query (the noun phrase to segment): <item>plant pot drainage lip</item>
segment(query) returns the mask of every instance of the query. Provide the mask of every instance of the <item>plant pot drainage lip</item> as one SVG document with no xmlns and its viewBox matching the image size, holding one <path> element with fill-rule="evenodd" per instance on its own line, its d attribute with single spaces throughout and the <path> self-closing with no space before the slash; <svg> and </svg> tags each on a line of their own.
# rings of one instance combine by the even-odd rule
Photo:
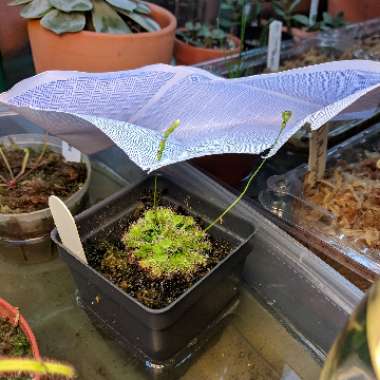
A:
<svg viewBox="0 0 380 380">
<path fill-rule="evenodd" d="M 225 257 L 221 261 L 189 288 L 176 299 L 168 305 L 159 309 L 153 309 L 146 306 L 141 303 L 133 297 L 119 288 L 104 276 L 89 265 L 78 260 L 71 250 L 65 247 L 61 242 L 56 228 L 53 229 L 50 235 L 53 242 L 59 246 L 63 250 L 70 253 L 71 259 L 75 261 L 79 266 L 83 266 L 90 270 L 96 277 L 100 278 L 113 288 L 112 289 L 121 295 L 125 296 L 137 306 L 146 312 L 157 315 L 165 314 L 187 298 L 188 294 L 193 292 L 196 289 L 211 275 L 215 272 L 238 251 L 251 241 L 257 230 L 253 224 L 250 224 L 252 228 L 252 231 L 247 237 L 236 239 L 240 240 L 239 244 Z M 98 203 L 95 207 L 99 209 L 114 199 L 120 197 L 121 194 L 128 192 L 133 188 L 138 186 L 147 181 L 154 176 L 148 176 L 135 184 L 127 187 L 119 191 L 108 198 Z M 75 221 L 79 222 L 87 216 L 90 213 L 94 210 L 88 209 L 79 214 L 75 217 Z M 173 181 L 160 174 L 159 177 L 163 177 L 167 182 L 174 185 Z M 177 183 L 175 186 L 180 187 Z"/>
<path fill-rule="evenodd" d="M 87 191 L 90 183 L 92 171 L 91 164 L 89 157 L 85 154 L 81 153 L 82 162 L 86 165 L 86 179 L 82 186 L 75 192 L 66 199 L 64 200 L 65 204 L 69 204 L 72 200 L 80 196 Z M 14 135 L 10 135 L 4 136 L 0 138 L 0 143 L 2 143 L 10 138 L 14 140 L 19 140 L 26 139 L 31 141 L 20 142 L 17 144 L 24 145 L 29 143 L 35 145 L 42 145 L 42 140 L 40 144 L 38 141 L 33 141 L 33 138 L 42 138 L 46 136 L 42 134 L 16 134 Z M 49 206 L 43 209 L 30 212 L 14 213 L 0 213 L 0 222 L 2 218 L 3 219 L 16 218 L 28 216 L 29 217 L 36 216 L 44 214 L 50 214 Z M 48 135 L 48 146 L 55 147 L 59 147 L 62 140 L 53 136 Z"/>
</svg>

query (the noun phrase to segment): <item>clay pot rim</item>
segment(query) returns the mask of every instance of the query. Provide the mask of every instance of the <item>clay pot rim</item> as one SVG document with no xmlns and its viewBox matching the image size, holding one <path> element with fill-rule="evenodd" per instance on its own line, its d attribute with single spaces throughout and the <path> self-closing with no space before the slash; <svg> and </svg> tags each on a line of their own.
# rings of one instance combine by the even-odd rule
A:
<svg viewBox="0 0 380 380">
<path fill-rule="evenodd" d="M 40 361 L 41 357 L 38 346 L 37 341 L 32 330 L 30 326 L 21 313 L 19 316 L 19 325 L 21 329 L 27 338 L 30 344 L 34 359 Z M 15 317 L 19 309 L 13 306 L 6 301 L 2 298 L 0 298 L 0 319 L 5 317 L 4 313 L 2 313 L 2 309 L 5 309 L 7 312 Z M 40 380 L 40 375 L 35 375 L 32 380 Z M 14 321 L 9 321 L 12 322 Z"/>
<path fill-rule="evenodd" d="M 41 26 L 41 28 L 59 38 L 71 37 L 81 35 L 79 36 L 84 36 L 87 38 L 96 38 L 119 39 L 143 39 L 153 37 L 158 37 L 161 35 L 166 35 L 171 33 L 175 31 L 177 26 L 177 21 L 175 16 L 169 11 L 162 7 L 152 3 L 146 2 L 153 12 L 159 13 L 165 16 L 168 22 L 168 24 L 160 30 L 152 32 L 146 32 L 127 34 L 115 34 L 83 30 L 79 32 L 69 33 L 65 33 L 61 35 L 56 34 Z M 32 25 L 40 24 L 40 20 L 28 20 L 28 23 Z"/>
<path fill-rule="evenodd" d="M 210 48 L 200 47 L 189 44 L 183 41 L 176 37 L 175 38 L 175 42 L 183 47 L 191 48 L 193 49 L 197 49 L 198 51 L 213 52 L 224 52 L 230 55 L 236 53 L 240 51 L 241 42 L 239 38 L 232 34 L 228 34 L 229 37 L 235 42 L 237 46 L 233 48 L 228 49 Z M 183 30 L 186 28 L 180 28 L 177 30 Z"/>
</svg>

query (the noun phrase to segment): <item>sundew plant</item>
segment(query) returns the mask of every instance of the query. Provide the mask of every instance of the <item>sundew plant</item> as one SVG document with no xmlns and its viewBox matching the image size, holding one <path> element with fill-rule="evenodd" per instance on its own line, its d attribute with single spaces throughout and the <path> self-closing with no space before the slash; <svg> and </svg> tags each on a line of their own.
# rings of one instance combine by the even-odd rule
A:
<svg viewBox="0 0 380 380">
<path fill-rule="evenodd" d="M 131 225 L 127 232 L 122 236 L 122 241 L 130 254 L 129 261 L 138 263 L 139 267 L 148 272 L 152 278 L 170 278 L 175 274 L 180 274 L 189 279 L 196 272 L 207 265 L 208 254 L 212 248 L 208 233 L 211 228 L 222 221 L 224 216 L 234 208 L 245 195 L 251 184 L 268 159 L 264 158 L 261 163 L 252 174 L 240 195 L 212 222 L 206 228 L 202 228 L 192 216 L 179 214 L 173 208 L 158 206 L 157 175 L 154 180 L 153 199 L 153 208 L 145 211 L 144 215 Z M 170 136 L 181 124 L 177 119 L 164 133 L 158 149 L 157 160 L 161 160 L 165 150 L 167 141 Z M 279 133 L 272 146 L 276 145 L 291 116 L 290 110 L 282 113 L 282 123 Z"/>
</svg>

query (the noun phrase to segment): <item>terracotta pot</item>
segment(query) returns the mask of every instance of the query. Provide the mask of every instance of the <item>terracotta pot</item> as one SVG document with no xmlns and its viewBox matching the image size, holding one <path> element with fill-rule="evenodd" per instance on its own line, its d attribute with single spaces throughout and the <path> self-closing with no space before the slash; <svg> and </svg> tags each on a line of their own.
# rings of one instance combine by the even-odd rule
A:
<svg viewBox="0 0 380 380">
<path fill-rule="evenodd" d="M 193 65 L 198 63 L 216 59 L 225 57 L 236 54 L 239 54 L 240 50 L 240 41 L 236 36 L 230 35 L 234 42 L 237 47 L 232 49 L 217 49 L 205 48 L 193 46 L 182 41 L 177 38 L 175 40 L 174 54 L 178 65 Z"/>
<path fill-rule="evenodd" d="M 41 358 L 37 342 L 32 330 L 28 323 L 22 315 L 19 315 L 19 325 L 29 342 L 33 355 L 34 359 L 41 360 Z M 7 302 L 4 299 L 0 298 L 0 318 L 4 318 L 8 319 L 11 323 L 15 323 L 17 316 L 19 312 L 17 308 L 12 306 Z M 33 377 L 33 380 L 39 380 L 41 376 L 37 375 Z"/>
<path fill-rule="evenodd" d="M 170 63 L 172 58 L 176 26 L 176 18 L 168 10 L 148 2 L 152 12 L 152 17 L 160 24 L 162 30 L 155 32 L 119 35 L 86 31 L 75 33 L 67 33 L 60 36 L 42 27 L 38 20 L 28 21 L 28 29 L 36 72 L 38 73 L 48 70 L 74 70 L 92 72 L 116 71 L 130 69 L 156 63 Z"/>
<path fill-rule="evenodd" d="M 13 57 L 26 48 L 28 44 L 28 39 L 25 19 L 21 18 L 19 14 L 20 10 L 19 7 L 11 7 L 7 5 L 8 1 L 0 2 L 0 51 L 3 58 Z"/>
<path fill-rule="evenodd" d="M 311 38 L 316 36 L 318 32 L 314 31 L 315 32 L 310 32 L 305 30 L 301 28 L 293 28 L 295 27 L 291 28 L 290 34 L 296 42 L 299 42 L 306 39 Z M 288 28 L 284 26 L 283 31 L 284 32 L 288 33 Z"/>
<path fill-rule="evenodd" d="M 335 15 L 340 12 L 344 12 L 345 19 L 351 22 L 355 22 L 364 21 L 373 18 L 380 17 L 380 0 L 364 0 L 360 1 L 356 0 L 329 0 L 328 7 L 328 11 L 330 14 Z"/>
<path fill-rule="evenodd" d="M 246 176 L 247 177 L 255 166 L 259 158 L 257 155 L 249 154 L 222 154 L 220 155 L 213 155 L 192 159 L 191 163 L 195 166 L 213 177 L 219 181 L 236 188 Z"/>
</svg>

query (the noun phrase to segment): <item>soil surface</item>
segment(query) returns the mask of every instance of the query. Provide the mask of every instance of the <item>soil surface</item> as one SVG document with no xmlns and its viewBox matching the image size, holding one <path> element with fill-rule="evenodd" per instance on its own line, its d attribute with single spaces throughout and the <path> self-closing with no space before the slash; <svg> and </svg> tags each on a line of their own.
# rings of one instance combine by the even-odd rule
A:
<svg viewBox="0 0 380 380">
<path fill-rule="evenodd" d="M 200 267 L 190 278 L 177 273 L 170 278 L 153 278 L 145 271 L 134 262 L 129 262 L 125 259 L 125 252 L 126 248 L 120 239 L 129 226 L 142 216 L 145 210 L 151 208 L 150 196 L 141 200 L 140 205 L 133 214 L 133 217 L 123 224 L 113 228 L 113 233 L 103 241 L 89 241 L 86 245 L 86 255 L 91 266 L 102 274 L 120 288 L 146 306 L 153 309 L 159 309 L 168 305 L 177 299 L 177 298 L 209 272 L 223 259 L 231 252 L 231 244 L 225 241 L 217 241 L 210 236 L 210 240 L 212 247 L 211 251 L 207 254 L 207 263 L 204 267 Z M 171 205 L 170 207 L 176 212 L 183 215 L 190 215 L 185 209 Z M 196 218 L 197 223 L 202 227 L 205 227 L 201 220 Z M 108 256 L 111 251 L 113 254 L 111 260 Z M 118 259 L 118 254 L 124 257 Z"/>
<path fill-rule="evenodd" d="M 17 147 L 8 147 L 0 146 L 9 164 L 14 180 L 2 156 L 0 156 L 0 213 L 26 213 L 48 208 L 48 199 L 50 195 L 55 195 L 64 199 L 68 197 L 80 189 L 81 185 L 85 182 L 87 173 L 85 164 L 81 163 L 66 162 L 61 154 L 54 152 L 47 147 L 44 152 L 35 150 L 29 149 L 29 157 L 27 161 L 24 173 L 20 174 L 25 156 L 24 150 Z"/>
<path fill-rule="evenodd" d="M 7 319 L 0 318 L 0 356 L 15 356 L 19 357 L 30 356 L 32 355 L 31 347 L 26 337 L 19 326 L 13 326 Z"/>
</svg>

